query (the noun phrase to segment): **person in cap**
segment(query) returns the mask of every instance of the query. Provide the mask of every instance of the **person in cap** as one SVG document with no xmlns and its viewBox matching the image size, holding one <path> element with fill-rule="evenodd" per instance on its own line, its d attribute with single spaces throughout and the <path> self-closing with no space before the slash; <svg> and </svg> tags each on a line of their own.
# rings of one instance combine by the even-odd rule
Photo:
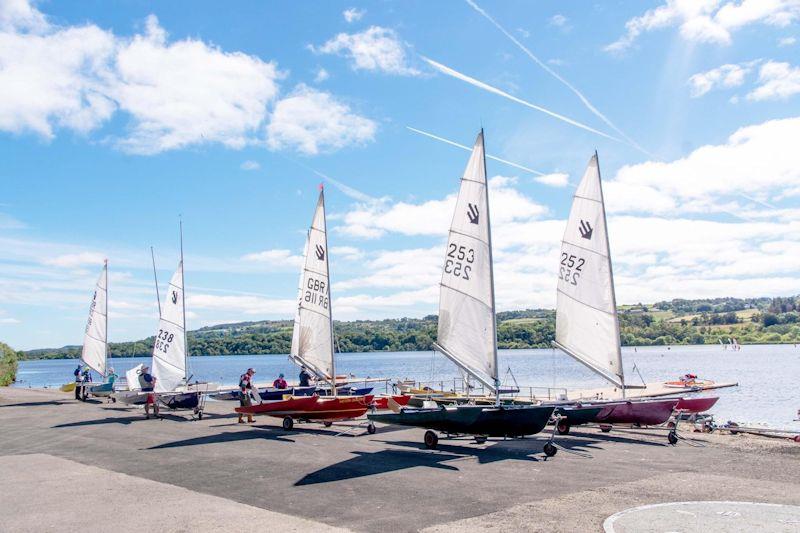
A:
<svg viewBox="0 0 800 533">
<path fill-rule="evenodd" d="M 79 363 L 77 367 L 73 372 L 75 380 L 75 386 L 74 393 L 76 401 L 81 399 L 81 389 L 80 385 L 82 378 L 82 368 Z"/>
<path fill-rule="evenodd" d="M 253 390 L 252 377 L 255 373 L 254 368 L 248 368 L 246 372 L 240 376 L 239 390 L 240 407 L 248 407 L 252 405 L 252 396 Z M 247 413 L 247 423 L 254 423 L 254 418 L 252 413 Z M 238 423 L 244 423 L 243 418 L 244 414 L 240 412 L 238 418 Z"/>
<path fill-rule="evenodd" d="M 156 377 L 151 375 L 149 372 L 149 366 L 143 366 L 139 373 L 139 377 L 138 378 L 140 387 L 142 391 L 148 393 L 145 404 L 146 419 L 150 419 L 150 407 L 152 404 L 155 417 L 159 417 L 159 408 L 154 391 L 156 381 Z"/>
<path fill-rule="evenodd" d="M 283 373 L 280 373 L 278 377 L 273 383 L 273 387 L 277 389 L 286 389 L 288 386 Z"/>
</svg>

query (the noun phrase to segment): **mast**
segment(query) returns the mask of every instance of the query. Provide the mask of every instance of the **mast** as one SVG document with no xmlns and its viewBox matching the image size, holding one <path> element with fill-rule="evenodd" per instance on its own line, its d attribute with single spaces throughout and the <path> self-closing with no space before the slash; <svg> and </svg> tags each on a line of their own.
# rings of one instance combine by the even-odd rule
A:
<svg viewBox="0 0 800 533">
<path fill-rule="evenodd" d="M 617 351 L 620 362 L 622 361 L 621 352 L 620 329 L 618 313 L 617 308 L 613 270 L 613 261 L 611 261 L 610 244 L 610 238 L 606 230 L 606 239 L 605 241 L 609 267 L 611 295 L 611 300 L 613 308 L 614 326 L 617 343 Z M 595 150 L 595 158 L 597 166 L 599 190 L 604 227 L 608 228 L 603 192 L 602 181 L 597 150 Z M 626 395 L 626 389 L 624 373 L 624 367 L 621 366 L 620 371 L 623 399 Z"/>
<path fill-rule="evenodd" d="M 158 305 L 159 311 L 160 318 L 162 313 L 161 311 L 161 307 L 159 290 L 158 283 L 153 247 L 151 245 L 151 256 L 153 268 L 154 279 L 156 291 Z"/>
<path fill-rule="evenodd" d="M 493 376 L 495 387 L 495 402 L 499 407 L 500 401 L 500 389 L 498 360 L 497 337 L 496 314 L 495 291 L 493 267 L 493 251 L 489 201 L 488 178 L 485 186 L 486 206 L 486 213 L 488 233 L 488 250 L 490 281 L 491 299 L 492 330 L 493 352 L 495 375 Z M 486 168 L 485 146 L 484 131 L 481 127 L 481 142 L 483 149 L 482 159 L 483 157 L 484 176 L 488 176 Z"/>
<path fill-rule="evenodd" d="M 184 366 L 184 378 L 188 386 L 188 356 L 189 352 L 188 347 L 188 337 L 186 327 L 185 295 L 184 264 L 183 243 L 182 222 L 182 218 L 179 217 L 180 245 L 180 258 L 181 280 L 181 287 L 182 285 L 181 295 L 183 315 L 183 325 L 184 347 L 184 357 L 185 361 Z"/>
<path fill-rule="evenodd" d="M 108 307 L 108 261 L 107 257 L 104 261 L 104 266 L 105 284 L 106 290 L 105 313 L 105 325 L 104 329 L 105 349 L 106 360 L 105 360 L 103 377 L 105 378 L 108 372 L 108 360 L 110 352 L 109 348 L 108 335 L 108 320 L 109 316 Z"/>
<path fill-rule="evenodd" d="M 324 199 L 324 185 L 320 183 L 320 196 L 322 204 L 323 220 L 323 229 L 325 237 L 325 252 L 326 269 L 328 276 L 328 303 L 331 344 L 331 375 L 332 395 L 337 396 L 335 361 L 335 354 L 334 337 L 332 313 L 332 302 L 329 261 L 330 251 L 328 246 L 326 213 Z"/>
</svg>

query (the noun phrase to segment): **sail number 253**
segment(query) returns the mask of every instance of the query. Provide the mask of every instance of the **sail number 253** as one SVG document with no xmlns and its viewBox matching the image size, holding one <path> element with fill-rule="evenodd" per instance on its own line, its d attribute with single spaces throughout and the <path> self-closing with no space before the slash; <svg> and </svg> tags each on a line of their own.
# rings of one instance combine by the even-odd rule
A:
<svg viewBox="0 0 800 533">
<path fill-rule="evenodd" d="M 466 280 L 470 279 L 469 275 L 472 268 L 471 264 L 475 261 L 475 254 L 474 249 L 461 246 L 456 243 L 451 242 L 448 246 L 447 256 L 444 269 L 446 273 L 461 277 Z"/>
<path fill-rule="evenodd" d="M 562 252 L 561 257 L 559 274 L 559 278 L 573 285 L 577 285 L 581 270 L 585 263 L 585 259 L 569 254 Z"/>
</svg>

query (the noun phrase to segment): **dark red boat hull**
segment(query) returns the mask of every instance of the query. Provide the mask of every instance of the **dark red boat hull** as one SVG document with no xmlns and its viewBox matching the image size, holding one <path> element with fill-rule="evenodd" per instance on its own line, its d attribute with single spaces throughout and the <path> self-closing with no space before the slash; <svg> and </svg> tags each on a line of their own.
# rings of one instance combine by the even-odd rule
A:
<svg viewBox="0 0 800 533">
<path fill-rule="evenodd" d="M 593 406 L 603 408 L 595 418 L 593 422 L 608 424 L 625 424 L 658 425 L 667 422 L 680 399 L 675 399 L 647 400 L 626 400 L 610 402 L 596 402 L 579 404 L 584 407 Z"/>
<path fill-rule="evenodd" d="M 696 398 L 681 398 L 677 404 L 676 409 L 690 413 L 699 413 L 707 411 L 713 407 L 719 399 L 719 397 L 700 397 Z"/>
<path fill-rule="evenodd" d="M 388 401 L 391 397 L 398 405 L 402 406 L 406 406 L 411 398 L 411 396 L 403 395 L 394 395 L 392 396 L 379 396 L 374 398 L 374 405 L 376 409 L 384 410 L 388 408 Z"/>
</svg>

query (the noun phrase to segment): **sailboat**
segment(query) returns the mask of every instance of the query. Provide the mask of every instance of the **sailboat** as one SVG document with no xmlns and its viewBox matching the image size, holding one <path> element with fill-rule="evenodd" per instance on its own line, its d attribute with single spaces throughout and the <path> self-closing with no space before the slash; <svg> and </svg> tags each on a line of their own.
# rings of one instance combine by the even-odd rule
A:
<svg viewBox="0 0 800 533">
<path fill-rule="evenodd" d="M 299 285 L 298 304 L 294 322 L 290 359 L 298 365 L 304 366 L 321 380 L 330 384 L 331 396 L 302 396 L 288 395 L 283 399 L 235 409 L 238 413 L 259 413 L 283 418 L 283 427 L 288 430 L 292 428 L 295 419 L 303 421 L 322 420 L 327 427 L 334 421 L 360 417 L 369 409 L 374 395 L 342 395 L 337 391 L 329 271 L 329 255 L 324 197 L 324 189 L 320 186 L 320 194 L 307 238 Z M 367 430 L 374 433 L 374 425 L 370 424 Z"/>
<path fill-rule="evenodd" d="M 107 297 L 108 281 L 108 261 L 106 260 L 102 271 L 97 281 L 90 308 L 81 355 L 81 362 L 105 378 L 107 371 L 108 337 Z M 89 383 L 78 385 L 84 387 L 83 398 L 89 393 L 95 396 L 109 396 L 113 391 L 113 382 L 96 385 Z"/>
<path fill-rule="evenodd" d="M 181 223 L 180 254 L 180 261 L 167 287 L 167 298 L 162 302 L 160 298 L 156 279 L 156 290 L 159 302 L 159 322 L 153 345 L 151 373 L 156 380 L 154 390 L 158 402 L 171 409 L 190 409 L 201 420 L 203 415 L 202 395 L 214 387 L 207 383 L 189 384 L 187 339 L 184 282 L 184 266 L 182 228 Z M 129 375 L 128 380 L 132 392 L 117 396 L 122 402 L 140 404 L 147 393 L 135 390 L 136 382 L 132 383 Z"/>
<path fill-rule="evenodd" d="M 428 448 L 435 448 L 439 438 L 436 432 L 475 435 L 477 440 L 485 441 L 486 437 L 515 437 L 538 433 L 544 428 L 554 410 L 554 406 L 533 406 L 501 405 L 498 366 L 495 304 L 490 217 L 483 134 L 482 129 L 475 142 L 472 153 L 462 178 L 454 215 L 451 224 L 440 285 L 439 313 L 437 339 L 434 348 L 456 364 L 459 369 L 480 382 L 495 395 L 494 405 L 471 405 L 441 406 L 434 408 L 404 408 L 394 413 L 369 414 L 368 419 L 385 423 L 427 428 L 423 441 Z M 555 454 L 555 448 L 549 442 L 546 454 Z"/>
<path fill-rule="evenodd" d="M 562 243 L 558 277 L 555 346 L 610 382 L 621 391 L 624 399 L 626 390 L 646 388 L 626 384 L 622 361 L 619 325 L 603 195 L 597 153 L 590 160 L 584 175 L 576 190 Z M 668 421 L 679 398 L 650 400 L 637 399 L 612 402 L 580 402 L 584 406 L 603 406 L 593 421 L 606 424 L 621 423 L 656 425 Z"/>
</svg>

